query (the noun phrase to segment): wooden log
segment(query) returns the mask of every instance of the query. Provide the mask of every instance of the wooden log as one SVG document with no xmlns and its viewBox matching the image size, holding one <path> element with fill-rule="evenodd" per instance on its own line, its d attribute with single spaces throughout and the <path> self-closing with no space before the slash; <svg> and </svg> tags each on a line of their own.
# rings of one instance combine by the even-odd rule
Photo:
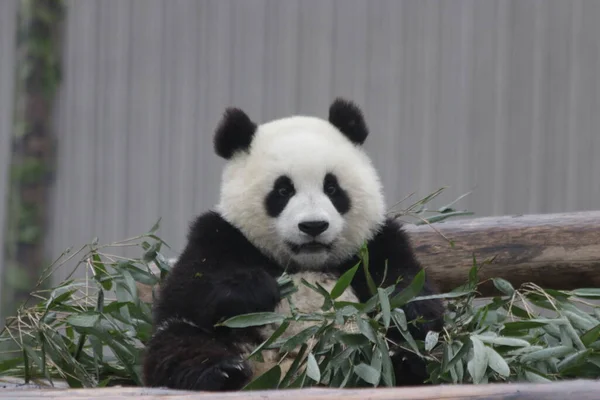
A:
<svg viewBox="0 0 600 400">
<path fill-rule="evenodd" d="M 600 381 L 576 380 L 541 384 L 498 384 L 476 385 L 449 385 L 403 388 L 335 389 L 319 388 L 273 391 L 210 393 L 175 391 L 160 389 L 134 388 L 74 389 L 68 390 L 0 390 L 0 399 L 61 399 L 72 400 L 95 399 L 118 400 L 138 398 L 143 399 L 187 400 L 276 400 L 335 400 L 339 399 L 350 400 L 400 400 L 404 399 L 421 400 L 473 400 L 477 399 L 514 400 L 557 400 L 572 399 L 589 400 L 598 398 L 600 391 Z"/>
<path fill-rule="evenodd" d="M 524 283 L 533 282 L 544 288 L 567 290 L 586 287 L 600 287 L 600 211 L 571 213 L 490 217 L 446 221 L 430 225 L 405 224 L 405 228 L 415 247 L 417 257 L 422 263 L 428 275 L 441 291 L 447 292 L 467 282 L 468 273 L 473 265 L 473 255 L 479 263 L 494 258 L 493 262 L 484 266 L 480 273 L 481 280 L 498 277 L 504 278 L 517 287 Z M 485 296 L 497 293 L 492 283 L 480 286 L 481 295 Z M 139 283 L 140 296 L 146 300 L 152 299 L 151 291 Z M 451 248 L 449 239 L 455 244 Z"/>
<path fill-rule="evenodd" d="M 600 211 L 557 214 L 529 215 L 476 218 L 465 220 L 457 220 L 429 225 L 406 225 L 405 228 L 415 246 L 418 258 L 426 269 L 428 275 L 442 291 L 449 291 L 465 283 L 470 269 L 473 265 L 473 254 L 479 262 L 496 257 L 493 262 L 483 267 L 479 275 L 482 280 L 497 277 L 504 278 L 517 287 L 524 283 L 533 282 L 544 288 L 568 290 L 578 288 L 600 286 Z M 495 293 L 492 283 L 481 286 L 482 296 Z M 442 235 L 455 243 L 453 249 Z"/>
</svg>

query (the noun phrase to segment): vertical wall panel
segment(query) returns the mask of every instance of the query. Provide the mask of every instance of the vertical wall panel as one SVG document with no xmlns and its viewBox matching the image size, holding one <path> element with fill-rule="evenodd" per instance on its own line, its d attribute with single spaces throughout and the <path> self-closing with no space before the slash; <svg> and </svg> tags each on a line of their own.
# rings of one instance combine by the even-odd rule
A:
<svg viewBox="0 0 600 400">
<path fill-rule="evenodd" d="M 12 131 L 15 71 L 15 59 L 17 4 L 17 0 L 8 0 L 0 2 L 0 277 L 3 272 L 6 218 L 9 178 L 8 174 L 9 170 Z"/>
<path fill-rule="evenodd" d="M 299 1 L 299 8 L 297 16 L 300 29 L 299 36 L 299 47 L 295 59 L 298 64 L 297 75 L 298 82 L 296 94 L 296 108 L 295 113 L 317 115 L 324 117 L 327 113 L 327 109 L 333 96 L 333 75 L 337 73 L 334 69 L 333 43 L 336 24 L 345 23 L 345 21 L 337 21 L 335 14 L 335 4 L 333 0 L 323 0 L 316 2 Z M 352 58 L 347 60 L 350 65 L 357 61 Z"/>
<path fill-rule="evenodd" d="M 165 19 L 165 39 L 163 51 L 166 71 L 171 71 L 165 75 L 165 106 L 162 114 L 163 118 L 161 129 L 161 154 L 166 163 L 161 171 L 160 200 L 160 216 L 171 216 L 161 221 L 162 229 L 174 233 L 168 243 L 183 244 L 187 233 L 185 229 L 194 210 L 194 185 L 202 186 L 202 171 L 195 167 L 198 160 L 197 143 L 204 135 L 199 130 L 198 111 L 203 109 L 208 96 L 206 92 L 206 80 L 198 80 L 200 66 L 206 57 L 202 57 L 203 41 L 207 39 L 201 34 L 202 24 L 196 22 L 203 17 L 199 3 L 195 0 L 177 0 L 170 6 L 164 7 Z"/>
<path fill-rule="evenodd" d="M 57 123 L 60 140 L 58 181 L 54 191 L 50 254 L 54 255 L 67 246 L 82 244 L 97 236 L 105 243 L 147 230 L 159 216 L 163 219 L 160 235 L 178 252 L 184 244 L 189 222 L 194 215 L 212 207 L 218 199 L 222 161 L 213 153 L 213 132 L 226 106 L 240 106 L 258 122 L 296 113 L 324 116 L 334 95 L 349 96 L 363 107 L 372 132 L 365 146 L 380 170 L 390 205 L 414 191 L 421 196 L 448 185 L 447 194 L 436 203 L 441 205 L 471 189 L 474 193 L 456 206 L 469 208 L 479 216 L 520 213 L 540 213 L 600 208 L 600 48 L 600 3 L 594 0 L 455 0 L 383 0 L 375 2 L 348 0 L 299 1 L 255 0 L 71 0 L 68 12 L 64 83 L 61 89 Z M 7 77 L 8 58 L 2 57 L 0 72 Z M 14 2 L 1 2 L 2 12 Z"/>
<path fill-rule="evenodd" d="M 297 60 L 299 41 L 299 31 L 300 23 L 298 18 L 299 2 L 293 1 L 267 0 L 264 6 L 266 10 L 265 39 L 265 52 L 264 67 L 265 71 L 264 84 L 262 95 L 264 107 L 263 112 L 264 121 L 295 113 L 297 109 L 296 94 L 300 83 L 297 78 L 299 66 Z"/>
</svg>

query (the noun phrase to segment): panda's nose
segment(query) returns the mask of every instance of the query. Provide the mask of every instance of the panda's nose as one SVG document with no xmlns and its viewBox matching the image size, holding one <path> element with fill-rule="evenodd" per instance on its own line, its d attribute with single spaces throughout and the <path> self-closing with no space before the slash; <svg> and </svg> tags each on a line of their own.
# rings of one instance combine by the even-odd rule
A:
<svg viewBox="0 0 600 400">
<path fill-rule="evenodd" d="M 329 224 L 327 221 L 306 221 L 298 224 L 298 228 L 303 232 L 311 236 L 315 237 L 319 235 L 324 232 L 328 228 Z"/>
</svg>

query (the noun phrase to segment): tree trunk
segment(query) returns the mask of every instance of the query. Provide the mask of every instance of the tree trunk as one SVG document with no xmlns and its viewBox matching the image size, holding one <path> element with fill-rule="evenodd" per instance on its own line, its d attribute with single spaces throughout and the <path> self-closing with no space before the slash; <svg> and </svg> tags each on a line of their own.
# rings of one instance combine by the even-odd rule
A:
<svg viewBox="0 0 600 400">
<path fill-rule="evenodd" d="M 497 277 L 504 278 L 517 287 L 524 283 L 532 282 L 544 288 L 568 290 L 578 288 L 600 286 L 600 211 L 573 213 L 491 217 L 449 221 L 437 224 L 416 226 L 412 225 L 404 226 L 415 247 L 418 258 L 426 269 L 428 275 L 441 291 L 449 291 L 465 283 L 475 255 L 478 263 L 496 257 L 490 264 L 484 265 L 480 272 L 480 280 Z M 496 292 L 490 283 L 481 286 L 481 295 L 489 295 Z M 453 249 L 447 239 L 455 243 Z"/>
</svg>

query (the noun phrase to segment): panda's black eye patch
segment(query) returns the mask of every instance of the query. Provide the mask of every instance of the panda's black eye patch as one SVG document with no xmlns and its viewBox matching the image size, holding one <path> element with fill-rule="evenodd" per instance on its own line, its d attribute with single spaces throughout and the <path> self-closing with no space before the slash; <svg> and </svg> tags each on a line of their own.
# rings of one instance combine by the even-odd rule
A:
<svg viewBox="0 0 600 400">
<path fill-rule="evenodd" d="M 343 214 L 347 213 L 350 209 L 351 204 L 350 199 L 346 191 L 341 188 L 338 182 L 336 175 L 332 173 L 327 173 L 324 179 L 323 186 L 323 190 L 325 194 L 329 197 L 332 203 L 339 213 Z"/>
<path fill-rule="evenodd" d="M 270 217 L 277 217 L 285 208 L 290 198 L 294 197 L 295 189 L 292 181 L 287 175 L 281 175 L 274 182 L 272 190 L 270 191 L 265 200 L 265 206 L 267 213 Z"/>
</svg>

